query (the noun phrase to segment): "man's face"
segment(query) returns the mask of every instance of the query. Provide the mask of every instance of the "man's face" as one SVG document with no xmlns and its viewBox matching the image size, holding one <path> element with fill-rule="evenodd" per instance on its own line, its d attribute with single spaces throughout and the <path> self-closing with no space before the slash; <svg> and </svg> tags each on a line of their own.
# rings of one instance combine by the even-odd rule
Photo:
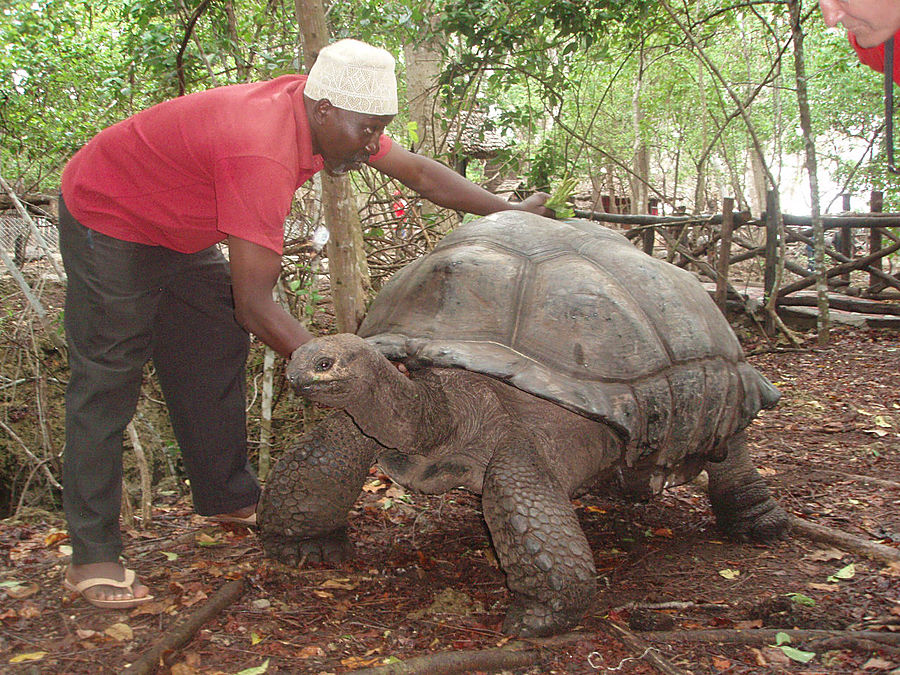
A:
<svg viewBox="0 0 900 675">
<path fill-rule="evenodd" d="M 358 170 L 379 148 L 379 140 L 385 128 L 393 118 L 393 115 L 374 115 L 358 113 L 337 108 L 326 103 L 324 108 L 320 105 L 318 109 L 320 123 L 317 134 L 318 150 L 324 160 L 326 172 L 333 176 L 343 175 L 352 170 Z"/>
<path fill-rule="evenodd" d="M 874 47 L 885 42 L 900 29 L 900 0 L 818 0 L 826 24 L 831 27 L 840 23 L 855 36 L 860 47 Z"/>
</svg>

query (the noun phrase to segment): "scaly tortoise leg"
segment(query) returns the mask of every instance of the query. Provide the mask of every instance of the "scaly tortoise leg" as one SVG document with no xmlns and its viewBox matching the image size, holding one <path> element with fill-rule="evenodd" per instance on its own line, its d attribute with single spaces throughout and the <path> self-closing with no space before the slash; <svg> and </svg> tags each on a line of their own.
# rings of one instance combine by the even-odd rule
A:
<svg viewBox="0 0 900 675">
<path fill-rule="evenodd" d="M 337 562 L 352 556 L 353 547 L 346 533 L 348 512 L 360 494 L 363 483 L 380 447 L 377 442 L 361 433 L 348 414 L 337 411 L 302 437 L 298 444 L 284 453 L 272 469 L 261 497 L 258 510 L 260 537 L 266 555 L 293 566 L 304 556 L 313 561 Z"/>
<path fill-rule="evenodd" d="M 483 511 L 500 564 L 507 576 L 507 585 L 515 595 L 503 625 L 504 633 L 526 636 L 550 635 L 569 628 L 578 622 L 593 599 L 596 589 L 596 575 L 592 553 L 569 499 L 558 486 L 545 463 L 528 440 L 510 438 L 500 443 L 486 469 L 482 494 Z"/>
<path fill-rule="evenodd" d="M 768 485 L 751 461 L 744 433 L 739 433 L 728 441 L 729 446 L 726 458 L 720 462 L 708 462 L 705 467 L 709 476 L 708 496 L 720 530 L 739 539 L 750 539 L 762 542 L 771 542 L 785 537 L 790 529 L 790 518 L 772 497 Z"/>
</svg>

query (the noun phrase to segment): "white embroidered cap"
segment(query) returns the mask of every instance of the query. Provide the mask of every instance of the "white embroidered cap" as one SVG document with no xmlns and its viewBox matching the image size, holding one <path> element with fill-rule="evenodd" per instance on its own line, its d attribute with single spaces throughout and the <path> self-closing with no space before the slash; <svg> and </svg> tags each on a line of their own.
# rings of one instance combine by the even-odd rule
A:
<svg viewBox="0 0 900 675">
<path fill-rule="evenodd" d="M 395 58 L 387 51 L 357 40 L 343 39 L 322 49 L 309 73 L 304 94 L 313 100 L 327 99 L 336 107 L 360 113 L 378 115 L 396 115 L 398 111 L 397 86 L 394 72 Z"/>
</svg>

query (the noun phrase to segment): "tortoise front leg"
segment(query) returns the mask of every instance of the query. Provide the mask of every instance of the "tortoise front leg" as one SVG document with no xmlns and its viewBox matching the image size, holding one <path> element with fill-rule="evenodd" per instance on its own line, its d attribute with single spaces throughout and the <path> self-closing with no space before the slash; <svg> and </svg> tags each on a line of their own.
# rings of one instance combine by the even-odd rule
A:
<svg viewBox="0 0 900 675">
<path fill-rule="evenodd" d="M 772 497 L 768 486 L 753 464 L 747 448 L 744 432 L 740 432 L 728 441 L 728 454 L 722 462 L 708 462 L 705 466 L 709 477 L 708 494 L 719 530 L 740 539 L 751 539 L 762 542 L 770 542 L 786 536 L 790 529 L 790 518 Z"/>
<path fill-rule="evenodd" d="M 259 534 L 266 555 L 293 566 L 304 556 L 315 561 L 337 562 L 352 556 L 352 547 L 346 532 L 348 512 L 359 495 L 364 481 L 380 447 L 377 442 L 363 434 L 345 412 L 337 412 L 326 419 L 301 438 L 298 444 L 284 453 L 272 468 L 258 506 Z"/>
<path fill-rule="evenodd" d="M 590 548 L 570 502 L 529 440 L 511 438 L 499 445 L 486 469 L 482 494 L 483 511 L 500 564 L 507 576 L 507 585 L 515 595 L 503 625 L 503 632 L 525 636 L 549 635 L 568 629 L 581 619 L 596 591 L 596 573 Z"/>
</svg>

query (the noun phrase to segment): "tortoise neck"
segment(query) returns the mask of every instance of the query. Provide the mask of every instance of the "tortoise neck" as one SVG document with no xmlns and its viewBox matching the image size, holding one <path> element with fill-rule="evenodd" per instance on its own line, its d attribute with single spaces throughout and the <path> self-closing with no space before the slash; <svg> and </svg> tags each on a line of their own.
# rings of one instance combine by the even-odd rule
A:
<svg viewBox="0 0 900 675">
<path fill-rule="evenodd" d="M 362 431 L 385 446 L 406 453 L 421 452 L 423 448 L 431 447 L 445 439 L 451 425 L 451 416 L 438 380 L 431 376 L 429 372 L 415 373 L 408 377 L 399 371 L 396 366 L 384 357 L 380 357 L 371 386 L 367 387 L 348 411 Z"/>
</svg>

